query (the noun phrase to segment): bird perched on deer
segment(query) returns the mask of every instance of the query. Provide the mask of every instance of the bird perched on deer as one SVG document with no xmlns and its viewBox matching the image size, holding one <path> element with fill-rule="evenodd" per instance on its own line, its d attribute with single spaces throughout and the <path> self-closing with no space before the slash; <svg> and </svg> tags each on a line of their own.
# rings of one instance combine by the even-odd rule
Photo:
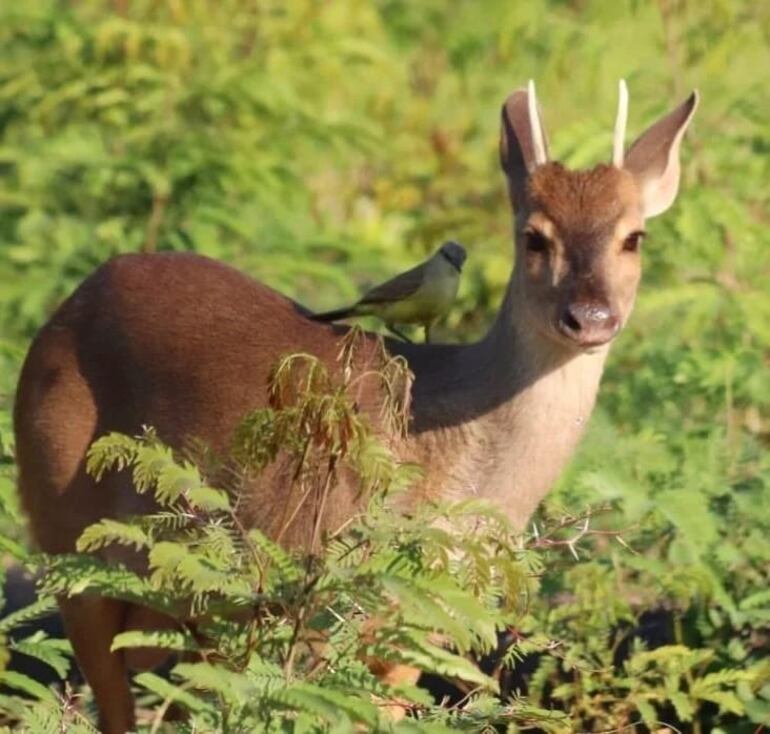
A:
<svg viewBox="0 0 770 734">
<path fill-rule="evenodd" d="M 447 241 L 429 259 L 409 270 L 369 290 L 352 306 L 314 315 L 314 320 L 330 322 L 357 316 L 375 315 L 384 321 L 388 329 L 403 339 L 410 340 L 396 328 L 396 324 L 421 324 L 425 331 L 425 341 L 430 342 L 430 330 L 434 323 L 448 311 L 457 295 L 463 265 L 467 256 L 465 248 L 457 242 Z"/>
</svg>

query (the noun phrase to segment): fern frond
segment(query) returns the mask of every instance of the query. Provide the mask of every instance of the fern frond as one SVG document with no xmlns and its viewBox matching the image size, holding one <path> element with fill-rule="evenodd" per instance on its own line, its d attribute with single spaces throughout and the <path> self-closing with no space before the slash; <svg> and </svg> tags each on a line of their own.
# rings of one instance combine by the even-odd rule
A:
<svg viewBox="0 0 770 734">
<path fill-rule="evenodd" d="M 228 670 L 221 666 L 217 666 L 204 662 L 195 663 L 179 663 L 172 670 L 173 675 L 183 679 L 186 683 L 199 690 L 212 692 L 221 696 L 230 705 L 242 707 L 259 695 L 259 691 L 248 678 Z"/>
<path fill-rule="evenodd" d="M 174 685 L 164 678 L 152 672 L 142 672 L 134 677 L 134 681 L 139 685 L 158 696 L 162 700 L 169 700 L 181 705 L 190 711 L 197 713 L 206 712 L 213 712 L 213 705 L 179 686 Z"/>
<path fill-rule="evenodd" d="M 351 728 L 353 722 L 365 725 L 373 730 L 380 725 L 381 719 L 377 706 L 367 699 L 303 682 L 299 682 L 271 695 L 271 701 L 317 716 L 332 726 Z"/>
<path fill-rule="evenodd" d="M 133 630 L 117 634 L 112 641 L 111 650 L 117 650 L 126 648 L 141 647 L 159 648 L 165 650 L 194 652 L 199 650 L 198 642 L 189 634 L 176 630 Z"/>
<path fill-rule="evenodd" d="M 57 699 L 53 691 L 30 677 L 19 672 L 8 670 L 2 670 L 0 673 L 0 681 L 9 687 L 22 692 L 40 701 L 55 704 L 57 703 Z"/>
<path fill-rule="evenodd" d="M 72 650 L 68 641 L 48 639 L 41 630 L 33 635 L 24 639 L 13 642 L 10 648 L 21 654 L 40 660 L 54 670 L 60 679 L 64 679 L 68 674 L 71 663 Z"/>
<path fill-rule="evenodd" d="M 7 615 L 0 620 L 0 634 L 6 634 L 12 630 L 37 620 L 54 612 L 58 608 L 54 596 L 44 595 L 32 603 Z"/>
<path fill-rule="evenodd" d="M 203 486 L 199 486 L 188 490 L 186 496 L 192 507 L 207 512 L 214 512 L 214 511 L 227 513 L 231 511 L 230 499 L 225 491 Z"/>
<path fill-rule="evenodd" d="M 102 479 L 105 473 L 114 469 L 121 471 L 127 468 L 134 462 L 141 443 L 137 439 L 118 433 L 112 432 L 98 439 L 91 444 L 86 455 L 86 471 L 98 481 Z"/>
<path fill-rule="evenodd" d="M 152 539 L 135 523 L 123 522 L 107 518 L 87 527 L 78 539 L 75 548 L 80 552 L 93 552 L 111 544 L 116 544 L 131 547 L 140 550 L 150 545 Z"/>
</svg>

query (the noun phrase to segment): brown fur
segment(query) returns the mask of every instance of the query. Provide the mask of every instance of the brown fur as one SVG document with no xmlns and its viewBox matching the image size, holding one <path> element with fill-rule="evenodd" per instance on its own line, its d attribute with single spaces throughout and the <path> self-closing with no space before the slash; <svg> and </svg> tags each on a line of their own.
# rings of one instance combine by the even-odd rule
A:
<svg viewBox="0 0 770 734">
<path fill-rule="evenodd" d="M 100 519 L 150 511 L 152 501 L 133 492 L 126 474 L 112 474 L 97 486 L 84 472 L 84 454 L 91 441 L 110 430 L 136 434 L 144 424 L 154 426 L 163 440 L 180 448 L 191 436 L 206 442 L 216 451 L 225 452 L 235 426 L 245 413 L 266 404 L 269 370 L 282 355 L 299 351 L 314 353 L 328 365 L 335 365 L 343 330 L 310 320 L 298 305 L 225 265 L 190 253 L 121 256 L 100 267 L 58 310 L 33 341 L 20 378 L 15 410 L 19 488 L 35 541 L 49 553 L 71 552 L 82 529 Z M 389 349 L 404 355 L 415 375 L 410 436 L 398 447 L 402 457 L 422 463 L 426 479 L 412 490 L 408 502 L 419 502 L 427 496 L 459 498 L 474 495 L 494 499 L 520 528 L 557 477 L 581 435 L 592 410 L 612 332 L 586 322 L 604 341 L 588 350 L 558 327 L 565 308 L 597 303 L 622 325 L 630 313 L 640 275 L 640 255 L 621 248 L 628 233 L 641 226 L 645 203 L 655 198 L 655 179 L 636 157 L 634 175 L 602 165 L 588 172 L 571 172 L 556 164 L 543 165 L 532 173 L 527 141 L 513 131 L 524 129 L 525 99 L 517 91 L 505 106 L 502 155 L 516 216 L 517 250 L 515 267 L 500 313 L 486 338 L 467 346 L 413 345 L 389 341 Z M 127 604 L 91 597 L 60 600 L 62 612 L 82 670 L 94 689 L 104 732 L 123 733 L 134 723 L 126 675 L 127 657 L 108 651 L 113 634 L 124 629 L 163 623 Z M 274 534 L 286 512 L 288 482 L 279 465 L 246 491 L 244 522 Z M 343 486 L 327 508 L 326 526 L 338 526 L 356 512 L 353 489 Z M 681 139 L 681 127 L 690 119 L 679 110 L 680 126 L 662 126 L 667 144 L 646 147 L 666 153 Z M 371 384 L 363 384 L 357 397 L 363 410 L 376 417 L 380 396 Z M 302 513 L 282 542 L 306 544 L 311 519 Z M 549 245 L 540 253 L 527 248 L 527 231 L 534 227 L 544 234 Z M 371 338 L 357 369 L 366 369 L 376 350 Z M 134 557 L 108 549 L 105 557 L 134 564 Z M 663 180 L 669 170 L 656 159 L 649 162 Z"/>
</svg>

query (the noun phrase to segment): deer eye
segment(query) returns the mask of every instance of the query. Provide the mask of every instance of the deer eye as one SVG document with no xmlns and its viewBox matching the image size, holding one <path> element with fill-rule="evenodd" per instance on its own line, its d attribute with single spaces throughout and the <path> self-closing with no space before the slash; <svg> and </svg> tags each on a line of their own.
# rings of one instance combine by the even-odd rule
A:
<svg viewBox="0 0 770 734">
<path fill-rule="evenodd" d="M 540 253 L 548 251 L 549 242 L 545 235 L 536 230 L 527 230 L 525 233 L 525 239 L 527 251 Z"/>
<path fill-rule="evenodd" d="M 625 239 L 622 246 L 622 250 L 626 252 L 637 252 L 641 245 L 645 235 L 645 233 L 641 231 L 635 231 L 628 235 Z"/>
</svg>

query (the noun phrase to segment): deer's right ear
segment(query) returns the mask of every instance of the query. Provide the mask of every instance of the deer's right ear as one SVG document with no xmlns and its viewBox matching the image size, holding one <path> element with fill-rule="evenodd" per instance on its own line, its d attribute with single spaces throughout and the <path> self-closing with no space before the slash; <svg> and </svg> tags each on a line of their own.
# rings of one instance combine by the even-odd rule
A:
<svg viewBox="0 0 770 734">
<path fill-rule="evenodd" d="M 529 175 L 537 166 L 548 161 L 547 144 L 535 95 L 534 85 L 531 81 L 529 87 L 516 90 L 507 98 L 502 110 L 502 119 L 500 139 L 500 159 L 502 168 L 508 180 L 509 189 L 514 208 L 523 203 L 526 190 L 526 182 Z"/>
<path fill-rule="evenodd" d="M 676 109 L 654 124 L 638 137 L 625 156 L 624 167 L 634 175 L 642 192 L 644 214 L 645 218 L 656 216 L 670 207 L 677 195 L 680 177 L 679 149 L 682 138 L 696 110 L 699 99 L 697 90 Z"/>
</svg>

